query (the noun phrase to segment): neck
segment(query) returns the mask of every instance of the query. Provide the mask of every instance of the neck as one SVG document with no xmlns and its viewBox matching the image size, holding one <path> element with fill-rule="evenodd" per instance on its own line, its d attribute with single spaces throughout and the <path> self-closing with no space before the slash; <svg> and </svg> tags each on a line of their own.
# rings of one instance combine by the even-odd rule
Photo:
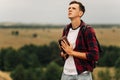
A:
<svg viewBox="0 0 120 80">
<path fill-rule="evenodd" d="M 82 23 L 81 22 L 80 18 L 72 20 L 71 19 L 72 28 L 75 29 L 78 27 L 80 27 L 78 26 Z"/>
</svg>

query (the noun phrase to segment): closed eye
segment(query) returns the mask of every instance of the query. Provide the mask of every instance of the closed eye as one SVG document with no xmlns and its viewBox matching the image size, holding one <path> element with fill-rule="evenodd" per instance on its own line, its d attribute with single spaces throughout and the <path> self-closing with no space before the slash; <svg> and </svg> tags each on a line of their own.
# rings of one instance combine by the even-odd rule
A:
<svg viewBox="0 0 120 80">
<path fill-rule="evenodd" d="M 69 7 L 68 10 L 72 9 L 75 10 L 77 8 L 73 7 Z"/>
</svg>

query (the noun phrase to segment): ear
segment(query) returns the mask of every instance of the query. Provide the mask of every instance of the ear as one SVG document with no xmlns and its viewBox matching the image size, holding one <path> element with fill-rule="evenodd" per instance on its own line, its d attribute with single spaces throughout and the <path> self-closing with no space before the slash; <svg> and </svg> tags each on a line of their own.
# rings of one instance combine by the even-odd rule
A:
<svg viewBox="0 0 120 80">
<path fill-rule="evenodd" d="M 79 11 L 79 16 L 82 17 L 83 13 L 83 11 Z"/>
</svg>

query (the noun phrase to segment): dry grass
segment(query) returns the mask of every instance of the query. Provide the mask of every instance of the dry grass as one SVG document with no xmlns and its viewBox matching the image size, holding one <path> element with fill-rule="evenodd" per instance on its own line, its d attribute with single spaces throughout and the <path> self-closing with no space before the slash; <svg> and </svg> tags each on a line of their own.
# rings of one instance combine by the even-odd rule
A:
<svg viewBox="0 0 120 80">
<path fill-rule="evenodd" d="M 30 44 L 41 45 L 48 44 L 52 41 L 57 41 L 60 36 L 62 32 L 62 29 L 0 29 L 0 48 L 4 48 L 12 46 L 12 47 L 17 48 L 21 47 L 26 44 Z M 13 30 L 14 31 L 18 31 L 19 33 L 19 35 L 18 36 L 12 35 Z M 33 37 L 33 34 L 37 34 L 37 37 Z"/>
<path fill-rule="evenodd" d="M 0 80 L 12 80 L 10 77 L 8 72 L 4 72 L 0 71 Z"/>
<path fill-rule="evenodd" d="M 101 44 L 107 46 L 113 45 L 114 46 L 119 46 L 120 48 L 120 28 L 108 28 L 102 29 L 103 28 L 99 29 L 96 29 L 96 34 Z"/>
<path fill-rule="evenodd" d="M 19 48 L 26 44 L 30 44 L 41 45 L 48 44 L 52 41 L 57 41 L 60 36 L 61 36 L 62 30 L 63 29 L 0 29 L 0 48 L 4 48 L 12 46 L 14 48 Z M 102 29 L 95 29 L 96 33 L 97 36 L 101 44 L 104 45 L 108 46 L 112 45 L 116 46 L 120 46 L 120 28 L 104 28 L 106 29 L 100 28 Z M 18 31 L 19 33 L 19 35 L 18 36 L 12 35 L 13 30 L 14 31 Z M 37 37 L 35 38 L 34 39 L 33 34 L 37 34 Z"/>
<path fill-rule="evenodd" d="M 114 76 L 115 70 L 113 67 L 109 68 L 105 67 L 96 67 L 93 72 L 93 74 L 94 80 L 101 80 L 98 75 L 98 72 L 103 71 L 104 73 L 107 69 L 108 70 L 112 78 Z"/>
</svg>

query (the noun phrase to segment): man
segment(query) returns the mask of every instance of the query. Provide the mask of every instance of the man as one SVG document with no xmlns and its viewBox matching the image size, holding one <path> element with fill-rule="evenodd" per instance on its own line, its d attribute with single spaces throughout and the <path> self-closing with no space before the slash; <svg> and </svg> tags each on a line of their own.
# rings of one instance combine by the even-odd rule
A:
<svg viewBox="0 0 120 80">
<path fill-rule="evenodd" d="M 91 73 L 93 70 L 95 66 L 95 61 L 99 60 L 98 59 L 98 52 L 99 52 L 97 43 L 94 29 L 92 27 L 88 26 L 87 26 L 86 30 L 83 35 L 81 30 L 82 28 L 83 27 L 87 25 L 81 20 L 81 18 L 83 15 L 85 11 L 85 8 L 82 3 L 81 3 L 77 1 L 73 1 L 69 3 L 68 12 L 68 17 L 71 21 L 72 22 L 68 25 L 66 27 L 63 32 L 63 35 L 61 36 L 65 36 L 66 35 L 68 40 L 70 44 L 69 46 L 65 40 L 61 41 L 61 45 L 60 47 L 64 50 L 66 54 L 65 55 L 62 51 L 61 54 L 61 55 L 65 60 L 65 65 L 64 63 L 63 73 L 61 79 L 62 80 L 92 80 L 92 76 Z M 67 53 L 68 57 L 67 59 L 66 55 Z M 84 39 L 85 38 L 87 39 Z"/>
</svg>

